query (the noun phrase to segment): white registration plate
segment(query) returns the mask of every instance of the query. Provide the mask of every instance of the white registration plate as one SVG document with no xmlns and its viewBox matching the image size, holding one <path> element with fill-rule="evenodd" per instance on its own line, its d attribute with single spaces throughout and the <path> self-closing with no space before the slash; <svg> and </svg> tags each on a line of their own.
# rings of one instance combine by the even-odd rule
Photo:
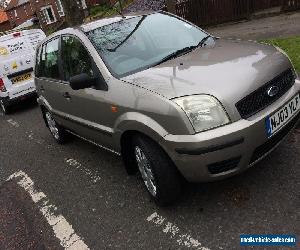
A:
<svg viewBox="0 0 300 250">
<path fill-rule="evenodd" d="M 267 117 L 266 122 L 267 133 L 268 137 L 270 137 L 280 130 L 283 127 L 297 114 L 300 109 L 300 97 L 298 93 L 295 97 L 288 102 L 271 116 Z"/>
</svg>

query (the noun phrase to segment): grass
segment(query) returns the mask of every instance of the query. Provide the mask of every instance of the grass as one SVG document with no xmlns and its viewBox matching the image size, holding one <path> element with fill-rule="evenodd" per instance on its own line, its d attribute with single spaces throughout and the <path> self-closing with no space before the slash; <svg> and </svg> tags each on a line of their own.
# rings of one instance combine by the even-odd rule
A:
<svg viewBox="0 0 300 250">
<path fill-rule="evenodd" d="M 289 56 L 293 63 L 297 72 L 300 73 L 300 36 L 296 36 L 296 37 L 283 38 L 277 39 L 270 39 L 262 41 L 263 42 L 277 46 L 284 50 Z"/>
</svg>

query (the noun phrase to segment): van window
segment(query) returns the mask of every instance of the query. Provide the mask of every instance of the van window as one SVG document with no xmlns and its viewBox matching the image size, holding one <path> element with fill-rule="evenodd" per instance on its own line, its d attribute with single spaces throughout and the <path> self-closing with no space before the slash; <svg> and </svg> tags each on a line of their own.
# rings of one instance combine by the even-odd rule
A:
<svg viewBox="0 0 300 250">
<path fill-rule="evenodd" d="M 58 37 L 43 45 L 41 53 L 41 57 L 38 69 L 38 75 L 42 76 L 43 77 L 54 79 L 60 79 L 59 62 L 59 37 Z"/>
<path fill-rule="evenodd" d="M 62 40 L 62 56 L 63 64 L 64 80 L 69 81 L 70 78 L 76 75 L 83 73 L 85 73 L 92 77 L 94 77 L 93 66 L 93 62 L 88 52 L 81 42 L 79 40 L 72 36 L 64 36 Z"/>
</svg>

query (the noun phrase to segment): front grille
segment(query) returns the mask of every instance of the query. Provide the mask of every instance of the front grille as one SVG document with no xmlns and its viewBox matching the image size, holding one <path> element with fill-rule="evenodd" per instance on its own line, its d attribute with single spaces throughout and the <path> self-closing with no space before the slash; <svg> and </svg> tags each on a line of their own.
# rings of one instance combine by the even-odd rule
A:
<svg viewBox="0 0 300 250">
<path fill-rule="evenodd" d="M 257 113 L 265 108 L 277 100 L 281 97 L 294 85 L 296 77 L 292 69 L 289 69 L 278 76 L 266 84 L 238 102 L 236 106 L 242 118 L 246 119 Z M 278 87 L 279 91 L 274 97 L 270 97 L 267 92 L 273 86 Z"/>
<path fill-rule="evenodd" d="M 215 163 L 208 165 L 208 169 L 211 174 L 219 174 L 225 172 L 226 172 L 233 169 L 237 167 L 241 159 L 241 157 L 236 157 L 238 158 L 234 158 L 224 161 Z"/>
<path fill-rule="evenodd" d="M 300 117 L 300 114 L 299 114 L 282 129 L 276 134 L 272 137 L 265 143 L 257 148 L 256 149 L 254 152 L 253 156 L 252 156 L 250 164 L 254 163 L 255 162 L 261 158 L 266 154 L 272 150 L 279 142 L 283 140 L 286 135 L 291 131 L 296 124 Z"/>
</svg>

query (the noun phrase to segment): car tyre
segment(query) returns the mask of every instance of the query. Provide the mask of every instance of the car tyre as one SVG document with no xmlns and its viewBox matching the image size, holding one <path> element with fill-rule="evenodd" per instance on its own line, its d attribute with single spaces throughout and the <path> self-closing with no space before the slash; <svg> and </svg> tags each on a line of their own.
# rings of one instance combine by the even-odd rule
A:
<svg viewBox="0 0 300 250">
<path fill-rule="evenodd" d="M 67 140 L 67 133 L 64 128 L 57 124 L 52 115 L 48 110 L 45 110 L 44 112 L 44 116 L 46 124 L 49 129 L 49 130 L 56 142 L 60 144 L 64 144 Z"/>
<path fill-rule="evenodd" d="M 0 100 L 0 108 L 2 113 L 6 115 L 7 114 L 9 113 L 9 108 L 7 104 L 4 104 L 6 103 L 2 100 Z"/>
<path fill-rule="evenodd" d="M 182 178 L 179 172 L 172 161 L 160 146 L 156 143 L 147 137 L 143 136 L 136 136 L 133 141 L 133 149 L 135 161 L 147 190 L 155 202 L 160 206 L 166 206 L 170 205 L 176 201 L 180 195 L 182 190 Z"/>
</svg>

